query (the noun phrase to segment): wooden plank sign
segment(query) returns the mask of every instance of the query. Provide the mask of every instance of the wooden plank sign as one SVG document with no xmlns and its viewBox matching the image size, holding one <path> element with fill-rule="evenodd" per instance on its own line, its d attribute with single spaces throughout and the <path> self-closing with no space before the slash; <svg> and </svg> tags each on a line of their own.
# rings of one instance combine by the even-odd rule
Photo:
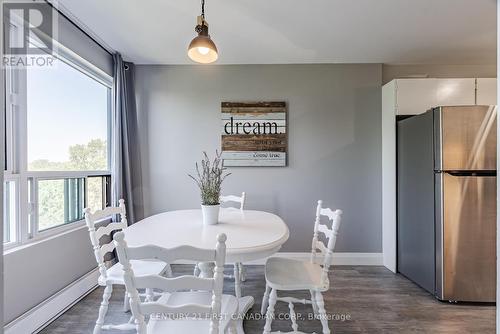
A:
<svg viewBox="0 0 500 334">
<path fill-rule="evenodd" d="M 221 133 L 222 157 L 224 160 L 224 166 L 228 167 L 241 166 L 286 166 L 287 142 L 287 131 L 286 102 L 257 102 L 253 103 L 231 102 L 221 102 Z"/>
</svg>

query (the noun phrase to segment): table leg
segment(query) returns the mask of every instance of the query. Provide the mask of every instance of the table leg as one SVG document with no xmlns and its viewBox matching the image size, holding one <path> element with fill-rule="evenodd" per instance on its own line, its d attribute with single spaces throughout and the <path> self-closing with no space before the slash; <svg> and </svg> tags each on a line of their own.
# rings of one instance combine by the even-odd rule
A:
<svg viewBox="0 0 500 334">
<path fill-rule="evenodd" d="M 235 263 L 234 266 L 234 281 L 235 291 L 235 295 L 238 299 L 241 298 L 241 287 L 240 272 L 239 268 L 240 269 L 237 263 Z"/>
</svg>

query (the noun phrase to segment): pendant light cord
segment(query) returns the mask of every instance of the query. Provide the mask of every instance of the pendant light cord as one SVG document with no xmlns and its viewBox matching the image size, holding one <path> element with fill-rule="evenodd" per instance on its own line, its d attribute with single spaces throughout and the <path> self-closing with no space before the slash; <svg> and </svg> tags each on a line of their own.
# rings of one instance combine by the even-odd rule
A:
<svg viewBox="0 0 500 334">
<path fill-rule="evenodd" d="M 205 0 L 201 0 L 201 6 L 202 10 L 201 15 L 204 21 L 205 17 Z"/>
</svg>

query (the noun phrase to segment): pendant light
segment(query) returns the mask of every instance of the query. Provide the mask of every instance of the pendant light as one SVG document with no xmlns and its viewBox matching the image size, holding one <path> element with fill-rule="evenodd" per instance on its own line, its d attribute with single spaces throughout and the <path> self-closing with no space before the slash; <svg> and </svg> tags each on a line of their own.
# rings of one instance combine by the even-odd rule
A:
<svg viewBox="0 0 500 334">
<path fill-rule="evenodd" d="M 208 32 L 208 24 L 205 19 L 205 15 L 204 10 L 205 0 L 201 0 L 201 15 L 197 17 L 197 24 L 195 30 L 199 35 L 193 39 L 189 45 L 188 50 L 188 55 L 190 59 L 196 62 L 206 64 L 211 63 L 217 60 L 218 56 L 218 52 L 215 43 L 212 41 Z"/>
</svg>

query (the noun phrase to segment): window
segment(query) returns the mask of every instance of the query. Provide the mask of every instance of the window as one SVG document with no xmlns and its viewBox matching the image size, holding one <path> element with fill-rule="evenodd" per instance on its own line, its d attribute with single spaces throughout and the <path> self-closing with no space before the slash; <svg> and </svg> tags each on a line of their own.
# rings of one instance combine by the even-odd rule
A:
<svg viewBox="0 0 500 334">
<path fill-rule="evenodd" d="M 110 197 L 110 98 L 112 79 L 89 63 L 59 46 L 60 54 L 53 67 L 31 68 L 24 70 L 6 69 L 6 169 L 4 173 L 4 248 L 45 237 L 83 223 L 83 208 L 88 207 L 94 210 L 106 207 Z"/>
<path fill-rule="evenodd" d="M 92 212 L 103 209 L 108 205 L 109 200 L 111 196 L 111 190 L 110 188 L 111 180 L 110 176 L 102 177 L 104 176 L 94 176 L 92 177 L 88 177 L 86 184 L 87 207 L 91 209 Z"/>
<path fill-rule="evenodd" d="M 84 178 L 67 178 L 65 179 L 39 180 L 36 188 L 37 192 L 38 214 L 38 231 L 42 231 L 54 227 L 78 221 L 83 219 L 84 191 Z"/>
<path fill-rule="evenodd" d="M 27 155 L 28 171 L 99 171 L 108 170 L 108 150 L 107 146 L 108 136 L 108 98 L 109 88 L 67 64 L 62 61 L 56 61 L 55 67 L 27 69 Z"/>
</svg>

